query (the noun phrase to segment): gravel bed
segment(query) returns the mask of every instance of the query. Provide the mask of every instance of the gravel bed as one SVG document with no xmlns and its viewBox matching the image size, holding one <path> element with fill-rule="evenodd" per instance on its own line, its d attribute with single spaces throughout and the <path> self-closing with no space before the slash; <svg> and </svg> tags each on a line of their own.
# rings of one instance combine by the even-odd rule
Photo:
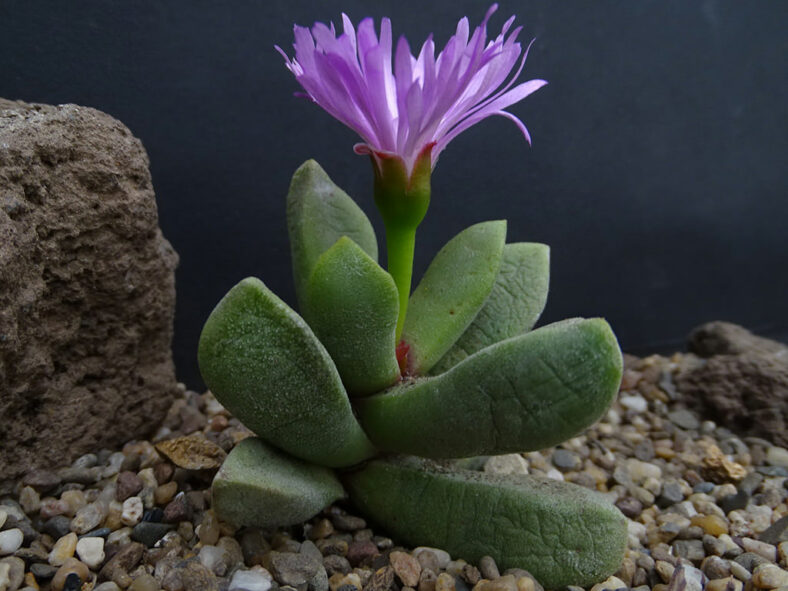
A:
<svg viewBox="0 0 788 591">
<path fill-rule="evenodd" d="M 251 434 L 208 393 L 201 395 L 184 389 L 153 441 L 131 441 L 120 450 L 96 450 L 77 459 L 71 466 L 52 471 L 33 470 L 18 481 L 0 483 L 0 591 L 34 590 L 171 591 L 542 591 L 542 587 L 528 572 L 518 569 L 501 572 L 490 556 L 473 565 L 435 548 L 404 548 L 354 514 L 350 505 L 333 505 L 306 524 L 274 531 L 235 529 L 217 520 L 210 507 L 210 482 L 227 451 Z M 666 357 L 654 356 L 642 359 L 626 356 L 626 368 L 620 396 L 605 418 L 583 435 L 552 449 L 490 458 L 483 467 L 486 471 L 540 474 L 606 493 L 629 519 L 629 546 L 619 572 L 591 590 L 630 588 L 672 591 L 746 591 L 750 589 L 788 589 L 788 451 L 761 438 L 741 437 L 686 409 L 672 379 L 677 372 L 698 362 L 691 354 Z"/>
</svg>

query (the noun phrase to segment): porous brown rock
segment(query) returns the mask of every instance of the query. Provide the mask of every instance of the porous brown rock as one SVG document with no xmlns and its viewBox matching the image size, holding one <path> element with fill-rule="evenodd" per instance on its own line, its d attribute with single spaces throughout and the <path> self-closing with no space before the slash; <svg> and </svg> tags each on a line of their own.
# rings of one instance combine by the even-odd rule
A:
<svg viewBox="0 0 788 591">
<path fill-rule="evenodd" d="M 86 452 L 145 437 L 163 417 L 177 389 L 171 351 L 177 255 L 161 234 L 147 156 L 141 143 L 122 123 L 97 110 L 74 105 L 34 105 L 0 99 L 0 450 L 0 481 L 34 469 L 61 465 Z"/>
<path fill-rule="evenodd" d="M 689 349 L 705 359 L 677 375 L 676 385 L 688 404 L 697 410 L 702 416 L 710 418 L 739 434 L 761 437 L 783 447 L 788 447 L 788 347 L 784 344 L 754 335 L 742 327 L 724 322 L 712 322 L 697 328 L 690 334 Z"/>
</svg>

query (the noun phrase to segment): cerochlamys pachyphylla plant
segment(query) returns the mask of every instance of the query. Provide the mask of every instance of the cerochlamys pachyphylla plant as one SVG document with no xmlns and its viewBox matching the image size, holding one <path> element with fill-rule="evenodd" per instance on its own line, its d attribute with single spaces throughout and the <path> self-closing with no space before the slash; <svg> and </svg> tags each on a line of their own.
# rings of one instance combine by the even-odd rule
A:
<svg viewBox="0 0 788 591">
<path fill-rule="evenodd" d="M 541 243 L 506 243 L 506 221 L 480 222 L 459 233 L 439 251 L 411 295 L 410 286 L 415 233 L 429 205 L 431 171 L 441 151 L 460 132 L 489 115 L 507 115 L 529 137 L 521 121 L 503 110 L 545 84 L 538 80 L 515 84 L 526 59 L 511 18 L 497 37 L 488 42 L 486 28 L 495 5 L 472 34 L 465 18 L 437 58 L 430 38 L 415 57 L 403 37 L 392 52 L 391 22 L 384 18 L 378 38 L 372 19 L 361 21 L 357 31 L 345 16 L 343 35 L 324 25 L 295 29 L 295 59 L 286 61 L 309 97 L 359 133 L 364 141 L 355 151 L 372 156 L 375 197 L 386 228 L 389 258 L 387 271 L 378 264 L 378 242 L 368 217 L 312 160 L 295 172 L 287 198 L 287 218 L 299 313 L 291 308 L 253 277 L 233 287 L 211 313 L 201 335 L 198 354 L 202 375 L 215 397 L 259 436 L 236 445 L 213 482 L 213 508 L 221 518 L 236 525 L 267 527 L 300 523 L 345 494 L 363 513 L 403 543 L 444 548 L 457 558 L 475 561 L 491 553 L 502 568 L 528 568 L 548 588 L 594 583 L 617 570 L 626 544 L 626 520 L 608 501 L 579 486 L 527 476 L 497 476 L 461 468 L 479 463 L 457 459 L 543 449 L 577 435 L 603 415 L 618 391 L 623 361 L 614 333 L 603 319 L 571 319 L 532 330 L 546 302 L 549 275 L 549 248 Z"/>
<path fill-rule="evenodd" d="M 333 26 L 317 23 L 310 29 L 295 25 L 294 59 L 277 47 L 308 97 L 361 136 L 364 142 L 354 146 L 357 153 L 371 155 L 375 177 L 374 195 L 386 229 L 388 270 L 397 285 L 400 301 L 397 336 L 401 335 L 410 292 L 416 229 L 425 215 L 430 199 L 430 176 L 440 154 L 457 135 L 487 117 L 498 115 L 512 119 L 530 144 L 530 135 L 520 119 L 505 110 L 546 84 L 544 80 L 531 80 L 514 85 L 523 69 L 527 55 L 518 41 L 522 26 L 511 30 L 515 17 L 508 18 L 497 38 L 487 41 L 487 23 L 498 7 L 494 3 L 471 35 L 467 17 L 460 20 L 455 33 L 437 55 L 432 35 L 425 41 L 417 56 L 413 55 L 405 37 L 401 36 L 393 50 L 391 20 L 383 18 L 378 37 L 372 18 L 363 19 L 356 30 L 347 15 L 342 15 L 344 32 L 338 36 Z"/>
</svg>

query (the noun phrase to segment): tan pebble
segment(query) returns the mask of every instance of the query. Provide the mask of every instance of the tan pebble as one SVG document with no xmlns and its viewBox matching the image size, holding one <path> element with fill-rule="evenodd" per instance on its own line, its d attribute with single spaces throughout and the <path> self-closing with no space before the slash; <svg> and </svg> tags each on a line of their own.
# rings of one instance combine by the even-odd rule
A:
<svg viewBox="0 0 788 591">
<path fill-rule="evenodd" d="M 352 585 L 361 591 L 362 587 L 361 579 L 357 573 L 351 573 L 344 575 L 341 573 L 336 573 L 329 578 L 329 586 L 331 591 L 335 591 L 340 587 L 344 585 Z"/>
<path fill-rule="evenodd" d="M 743 583 L 731 576 L 724 578 L 711 580 L 706 584 L 705 591 L 742 591 L 743 587 Z"/>
<path fill-rule="evenodd" d="M 657 560 L 655 565 L 655 569 L 657 573 L 664 582 L 667 583 L 669 582 L 673 574 L 675 567 L 671 564 L 665 561 Z"/>
<path fill-rule="evenodd" d="M 212 511 L 206 511 L 203 516 L 203 520 L 197 528 L 196 532 L 199 539 L 204 545 L 214 545 L 218 540 L 220 534 L 218 521 Z"/>
<path fill-rule="evenodd" d="M 37 513 L 41 507 L 41 501 L 39 493 L 33 488 L 29 486 L 24 486 L 19 493 L 19 502 L 24 512 L 28 514 Z"/>
<path fill-rule="evenodd" d="M 690 521 L 691 525 L 701 527 L 705 533 L 716 537 L 722 534 L 728 534 L 728 525 L 726 520 L 717 515 L 694 515 Z"/>
<path fill-rule="evenodd" d="M 427 568 L 423 568 L 419 582 L 418 591 L 435 591 L 436 581 L 437 577 L 433 571 Z"/>
<path fill-rule="evenodd" d="M 788 566 L 788 541 L 784 542 L 781 542 L 778 547 L 779 560 L 783 567 Z"/>
<path fill-rule="evenodd" d="M 788 586 L 788 572 L 772 564 L 762 564 L 755 568 L 752 579 L 754 585 L 759 588 L 764 589 L 775 589 L 784 586 Z"/>
<path fill-rule="evenodd" d="M 103 562 L 105 558 L 104 545 L 104 539 L 100 537 L 94 537 L 84 537 L 77 542 L 76 548 L 76 552 L 81 561 L 88 565 L 91 569 L 96 570 Z"/>
<path fill-rule="evenodd" d="M 482 578 L 473 586 L 472 591 L 485 591 L 485 586 L 491 582 L 487 579 Z"/>
<path fill-rule="evenodd" d="M 524 576 L 517 579 L 517 591 L 535 591 L 535 585 L 533 579 Z"/>
<path fill-rule="evenodd" d="M 128 589 L 130 591 L 159 591 L 160 587 L 156 579 L 150 574 L 146 573 L 136 578 Z"/>
<path fill-rule="evenodd" d="M 731 536 L 746 537 L 754 536 L 751 520 L 745 512 L 740 510 L 734 510 L 728 513 L 729 527 L 729 532 Z"/>
<path fill-rule="evenodd" d="M 62 591 L 67 577 L 72 573 L 76 573 L 83 582 L 84 583 L 90 576 L 89 568 L 84 564 L 75 558 L 68 558 L 57 571 L 51 581 L 51 587 L 52 591 Z"/>
<path fill-rule="evenodd" d="M 157 487 L 154 492 L 154 500 L 157 505 L 164 505 L 170 502 L 174 497 L 177 492 L 178 485 L 173 480 Z"/>
<path fill-rule="evenodd" d="M 771 544 L 750 538 L 745 537 L 741 539 L 741 544 L 746 552 L 752 552 L 761 556 L 774 563 L 777 563 L 777 548 Z"/>
<path fill-rule="evenodd" d="M 704 477 L 713 482 L 719 483 L 728 482 L 736 482 L 744 478 L 747 473 L 746 469 L 739 463 L 733 462 L 725 456 L 717 445 L 711 444 L 705 450 L 705 454 L 702 459 L 702 473 Z"/>
<path fill-rule="evenodd" d="M 82 507 L 86 506 L 87 502 L 84 492 L 80 490 L 69 490 L 63 492 L 61 495 L 60 500 L 64 502 L 68 507 L 65 514 L 69 516 L 74 516 Z"/>
<path fill-rule="evenodd" d="M 123 505 L 119 502 L 114 500 L 109 503 L 107 517 L 105 518 L 104 527 L 106 527 L 113 531 L 121 528 L 123 524 L 121 519 L 122 515 Z"/>
<path fill-rule="evenodd" d="M 454 577 L 449 574 L 444 572 L 439 575 L 436 581 L 435 591 L 455 591 L 456 586 Z"/>
<path fill-rule="evenodd" d="M 156 444 L 156 449 L 165 455 L 177 466 L 191 470 L 219 468 L 227 454 L 220 446 L 205 438 L 201 433 L 163 441 Z"/>
<path fill-rule="evenodd" d="M 612 576 L 604 581 L 595 585 L 591 589 L 591 591 L 602 591 L 605 589 L 616 589 L 623 588 L 627 587 L 626 583 L 617 577 Z"/>
<path fill-rule="evenodd" d="M 395 573 L 405 586 L 416 587 L 418 584 L 422 568 L 418 560 L 410 554 L 404 552 L 394 551 L 389 556 L 390 563 L 393 568 Z"/>
<path fill-rule="evenodd" d="M 58 539 L 48 557 L 48 562 L 53 566 L 60 566 L 64 564 L 67 559 L 73 557 L 76 547 L 78 539 L 77 534 L 72 532 Z"/>
<path fill-rule="evenodd" d="M 40 589 L 39 585 L 34 576 L 32 572 L 27 572 L 24 577 L 23 584 L 28 587 L 37 591 Z"/>
</svg>

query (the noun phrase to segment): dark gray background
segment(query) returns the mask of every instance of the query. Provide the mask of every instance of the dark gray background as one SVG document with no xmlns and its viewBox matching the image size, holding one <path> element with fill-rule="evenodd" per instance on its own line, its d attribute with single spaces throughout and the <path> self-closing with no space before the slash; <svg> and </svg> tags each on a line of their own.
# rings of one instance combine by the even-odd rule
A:
<svg viewBox="0 0 788 591">
<path fill-rule="evenodd" d="M 508 218 L 510 241 L 540 241 L 552 245 L 552 291 L 543 322 L 576 315 L 608 317 L 627 352 L 679 349 L 689 329 L 710 319 L 727 319 L 780 339 L 788 337 L 786 204 L 787 2 L 530 0 L 503 3 L 490 28 L 491 34 L 513 12 L 525 27 L 523 40 L 537 37 L 522 79 L 544 77 L 551 84 L 511 109 L 527 123 L 535 143 L 529 149 L 512 124 L 502 118 L 488 120 L 460 136 L 443 155 L 433 177 L 433 201 L 418 238 L 417 277 L 440 246 L 461 229 L 484 219 Z M 357 137 L 315 106 L 291 97 L 297 86 L 272 45 L 291 46 L 291 25 L 334 20 L 345 10 L 355 22 L 365 16 L 392 16 L 395 37 L 404 33 L 415 47 L 433 30 L 441 48 L 463 14 L 477 24 L 487 8 L 486 1 L 377 1 L 86 1 L 0 0 L 0 97 L 50 103 L 72 102 L 99 108 L 122 120 L 144 143 L 149 153 L 163 231 L 181 255 L 174 348 L 180 379 L 199 388 L 194 350 L 202 323 L 225 291 L 245 275 L 257 275 L 288 302 L 293 302 L 283 201 L 293 169 L 313 156 L 361 205 L 380 228 L 371 198 L 371 165 L 350 150 Z"/>
</svg>

